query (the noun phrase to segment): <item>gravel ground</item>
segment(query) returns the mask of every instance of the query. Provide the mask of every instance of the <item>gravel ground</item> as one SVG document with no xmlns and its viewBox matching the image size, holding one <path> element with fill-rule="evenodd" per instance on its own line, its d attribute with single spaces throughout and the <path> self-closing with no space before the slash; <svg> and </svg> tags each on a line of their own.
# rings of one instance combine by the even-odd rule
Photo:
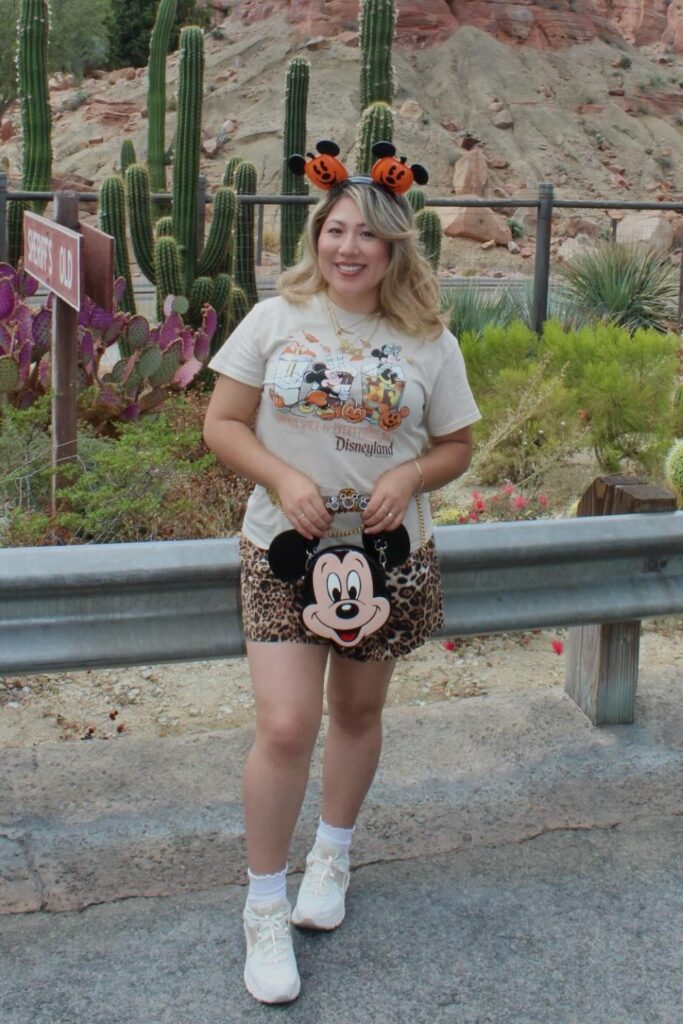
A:
<svg viewBox="0 0 683 1024">
<path fill-rule="evenodd" d="M 0 746 L 28 746 L 39 743 L 128 736 L 143 737 L 186 734 L 233 728 L 252 722 L 253 704 L 246 658 L 228 660 L 47 674 L 0 679 Z M 555 630 L 433 641 L 399 662 L 390 691 L 388 704 L 418 706 L 434 702 L 474 698 L 498 691 L 526 687 L 562 687 L 564 678 L 563 630 Z M 641 648 L 641 667 L 669 666 L 683 658 L 683 622 L 671 619 L 644 624 Z"/>
</svg>

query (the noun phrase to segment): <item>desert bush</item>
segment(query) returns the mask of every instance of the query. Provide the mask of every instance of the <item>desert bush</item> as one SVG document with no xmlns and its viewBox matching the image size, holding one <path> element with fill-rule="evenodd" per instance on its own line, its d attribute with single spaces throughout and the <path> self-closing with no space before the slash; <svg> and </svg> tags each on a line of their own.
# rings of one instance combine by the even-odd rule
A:
<svg viewBox="0 0 683 1024">
<path fill-rule="evenodd" d="M 491 293 L 475 285 L 468 285 L 463 287 L 451 288 L 444 292 L 442 298 L 442 310 L 449 328 L 459 339 L 467 335 L 480 336 L 487 326 L 506 322 L 504 311 L 504 294 L 499 292 Z"/>
<path fill-rule="evenodd" d="M 12 410 L 0 439 L 0 453 L 7 468 L 0 477 L 0 546 L 13 546 L 70 543 L 165 540 L 225 536 L 235 532 L 241 520 L 250 486 L 232 475 L 203 445 L 200 429 L 208 397 L 196 394 L 171 400 L 163 412 L 123 426 L 117 438 L 97 436 L 85 429 L 78 436 L 78 461 L 66 471 L 71 481 L 58 493 L 62 510 L 53 521 L 48 515 L 51 472 L 50 441 L 45 417 L 50 411 L 44 408 L 41 420 L 39 403 L 24 411 Z"/>
<path fill-rule="evenodd" d="M 661 457 L 679 428 L 681 413 L 677 400 L 678 338 L 654 330 L 630 332 L 613 324 L 599 324 L 573 331 L 564 330 L 558 322 L 548 321 L 540 339 L 526 325 L 488 326 L 478 338 L 471 334 L 460 339 L 470 381 L 482 413 L 482 420 L 474 426 L 476 446 L 471 475 L 485 484 L 507 479 L 517 482 L 540 478 L 549 464 L 584 446 L 592 449 L 603 469 L 615 472 L 626 459 L 655 477 L 661 475 Z"/>
<path fill-rule="evenodd" d="M 604 242 L 577 255 L 562 272 L 570 298 L 593 320 L 612 321 L 632 331 L 642 328 L 653 328 L 664 333 L 671 328 L 677 315 L 678 284 L 667 255 L 647 251 L 635 246 Z"/>
<path fill-rule="evenodd" d="M 550 503 L 547 495 L 541 492 L 525 494 L 510 483 L 494 494 L 486 496 L 476 490 L 472 490 L 469 502 L 452 505 L 445 505 L 434 512 L 434 522 L 439 525 L 453 525 L 483 522 L 526 521 L 547 518 L 551 515 Z"/>
</svg>

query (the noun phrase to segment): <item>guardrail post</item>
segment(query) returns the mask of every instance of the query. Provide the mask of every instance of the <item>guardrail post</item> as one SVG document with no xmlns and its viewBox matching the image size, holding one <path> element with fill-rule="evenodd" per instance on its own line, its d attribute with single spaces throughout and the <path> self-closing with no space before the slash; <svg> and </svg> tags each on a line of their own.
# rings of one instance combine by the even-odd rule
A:
<svg viewBox="0 0 683 1024">
<path fill-rule="evenodd" d="M 574 627 L 569 630 L 566 651 L 565 690 L 586 714 L 594 725 L 611 724 L 629 724 L 634 721 L 639 657 L 640 621 Z M 645 483 L 634 477 L 622 476 L 605 476 L 596 478 L 579 501 L 577 516 L 610 515 L 676 511 L 676 498 L 669 491 Z"/>
<path fill-rule="evenodd" d="M 0 172 L 0 262 L 7 262 L 7 176 L 5 172 Z"/>
<path fill-rule="evenodd" d="M 540 334 L 543 328 L 543 324 L 547 318 L 549 286 L 550 262 L 550 251 L 554 188 L 552 183 L 540 183 L 538 187 L 539 208 L 538 206 L 535 258 L 533 308 L 533 328 L 536 333 Z"/>
</svg>

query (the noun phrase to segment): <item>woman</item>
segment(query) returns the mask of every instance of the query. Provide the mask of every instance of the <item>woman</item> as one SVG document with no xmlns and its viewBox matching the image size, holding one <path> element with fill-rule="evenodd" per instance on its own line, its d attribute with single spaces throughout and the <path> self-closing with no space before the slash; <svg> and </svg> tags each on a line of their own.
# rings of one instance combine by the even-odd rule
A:
<svg viewBox="0 0 683 1024">
<path fill-rule="evenodd" d="M 244 980 L 253 997 L 272 1004 L 297 997 L 300 985 L 292 943 L 286 881 L 288 849 L 305 794 L 311 757 L 321 722 L 326 666 L 329 724 L 323 759 L 323 796 L 320 822 L 291 921 L 306 928 L 333 929 L 343 921 L 351 841 L 358 814 L 377 768 L 382 740 L 381 714 L 397 657 L 417 648 L 442 622 L 442 599 L 426 492 L 441 487 L 464 472 L 471 459 L 471 424 L 479 418 L 456 341 L 438 320 L 438 286 L 430 267 L 417 250 L 410 203 L 367 178 L 350 178 L 327 193 L 310 215 L 301 263 L 280 275 L 277 297 L 257 304 L 210 362 L 219 375 L 206 417 L 205 440 L 223 463 L 257 484 L 249 502 L 241 536 L 243 618 L 256 710 L 256 735 L 245 767 L 244 800 L 250 886 L 243 918 L 248 949 Z M 392 609 L 388 623 L 352 647 L 314 635 L 301 623 L 302 583 L 277 580 L 270 567 L 267 552 L 275 536 L 292 529 L 312 547 L 386 537 L 404 525 L 410 537 L 409 558 L 386 575 Z"/>
</svg>

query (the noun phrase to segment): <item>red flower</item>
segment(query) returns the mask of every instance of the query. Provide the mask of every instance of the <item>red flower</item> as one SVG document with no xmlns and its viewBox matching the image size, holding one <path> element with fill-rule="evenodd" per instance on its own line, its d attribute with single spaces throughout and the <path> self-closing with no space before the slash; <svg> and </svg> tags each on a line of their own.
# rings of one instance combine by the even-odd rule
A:
<svg viewBox="0 0 683 1024">
<path fill-rule="evenodd" d="M 514 493 L 515 489 L 513 485 L 507 485 L 503 488 L 502 493 L 504 494 L 511 495 Z"/>
<path fill-rule="evenodd" d="M 486 502 L 484 498 L 478 496 L 473 503 L 475 508 L 477 512 L 482 512 L 486 510 Z"/>
<path fill-rule="evenodd" d="M 514 499 L 513 504 L 515 508 L 519 509 L 523 509 L 527 506 L 528 502 L 526 498 L 521 495 L 517 495 Z"/>
<path fill-rule="evenodd" d="M 538 498 L 538 502 L 541 507 L 545 508 L 548 504 L 548 499 L 547 495 L 543 494 L 539 494 Z"/>
<path fill-rule="evenodd" d="M 479 521 L 479 517 L 477 512 L 473 510 L 470 510 L 468 514 L 470 520 L 474 522 L 478 522 Z"/>
<path fill-rule="evenodd" d="M 561 655 L 564 651 L 564 643 L 558 639 L 554 639 L 551 643 L 552 649 L 557 655 Z"/>
<path fill-rule="evenodd" d="M 443 648 L 447 651 L 451 652 L 456 650 L 457 644 L 452 640 L 445 640 L 442 644 Z"/>
</svg>

